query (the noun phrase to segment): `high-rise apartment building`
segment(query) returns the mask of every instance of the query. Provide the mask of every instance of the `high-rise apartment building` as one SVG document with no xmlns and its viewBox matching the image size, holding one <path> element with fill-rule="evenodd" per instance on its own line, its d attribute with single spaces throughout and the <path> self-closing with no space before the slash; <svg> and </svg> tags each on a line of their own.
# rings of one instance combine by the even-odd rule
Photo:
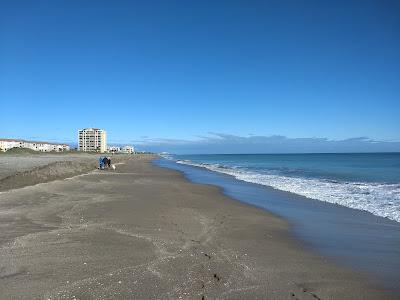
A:
<svg viewBox="0 0 400 300">
<path fill-rule="evenodd" d="M 94 128 L 86 128 L 78 131 L 78 151 L 91 152 L 99 152 L 103 153 L 106 152 L 107 148 L 106 139 L 106 134 L 105 130 Z"/>
</svg>

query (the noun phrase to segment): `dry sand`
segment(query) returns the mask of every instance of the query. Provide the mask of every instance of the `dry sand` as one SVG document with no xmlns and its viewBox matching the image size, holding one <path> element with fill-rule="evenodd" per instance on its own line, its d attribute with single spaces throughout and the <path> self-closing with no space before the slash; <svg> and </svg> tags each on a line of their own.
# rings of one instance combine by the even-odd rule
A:
<svg viewBox="0 0 400 300">
<path fill-rule="evenodd" d="M 95 171 L 69 179 L 60 180 L 7 191 L 0 194 L 0 299 L 9 299 L 315 299 L 396 299 L 396 297 L 380 289 L 355 272 L 334 265 L 323 258 L 306 250 L 298 243 L 288 236 L 288 223 L 262 210 L 233 200 L 222 195 L 216 187 L 193 184 L 184 179 L 180 173 L 151 165 L 149 157 L 141 157 L 117 166 L 117 171 Z"/>
<path fill-rule="evenodd" d="M 95 159 L 96 156 L 94 155 L 84 153 L 68 154 L 61 154 L 41 153 L 29 155 L 30 154 L 17 154 L 1 153 L 0 151 L 0 179 L 9 176 L 22 172 L 45 166 L 55 162 L 80 161 L 91 159 Z"/>
<path fill-rule="evenodd" d="M 0 154 L 0 191 L 2 191 L 14 188 L 18 188 L 44 182 L 48 182 L 57 179 L 62 179 L 84 173 L 92 170 L 98 168 L 98 159 L 100 155 L 96 154 L 77 153 L 75 154 L 46 154 L 24 155 L 16 155 Z M 130 158 L 132 156 L 126 155 L 116 155 L 111 157 L 113 162 L 119 162 Z"/>
</svg>

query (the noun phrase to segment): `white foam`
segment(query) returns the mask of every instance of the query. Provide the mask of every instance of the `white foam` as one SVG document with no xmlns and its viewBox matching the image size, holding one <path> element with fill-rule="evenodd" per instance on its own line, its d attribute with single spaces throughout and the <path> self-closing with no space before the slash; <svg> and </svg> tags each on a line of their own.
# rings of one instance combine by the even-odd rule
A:
<svg viewBox="0 0 400 300">
<path fill-rule="evenodd" d="M 226 167 L 215 164 L 200 164 L 189 161 L 178 160 L 177 163 L 190 165 L 233 176 L 237 179 L 248 182 L 272 187 L 284 191 L 290 192 L 310 198 L 349 207 L 355 209 L 367 211 L 375 215 L 387 218 L 395 221 L 400 222 L 400 183 L 393 184 L 369 182 L 341 182 L 311 178 L 291 177 L 272 174 L 261 174 L 249 171 Z"/>
</svg>

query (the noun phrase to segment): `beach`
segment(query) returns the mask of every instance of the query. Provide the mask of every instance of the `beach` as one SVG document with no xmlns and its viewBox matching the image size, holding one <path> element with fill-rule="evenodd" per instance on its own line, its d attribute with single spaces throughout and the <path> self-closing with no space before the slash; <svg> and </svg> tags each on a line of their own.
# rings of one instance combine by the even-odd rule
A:
<svg viewBox="0 0 400 300">
<path fill-rule="evenodd" d="M 90 171 L 94 169 L 98 166 L 98 161 L 99 155 L 91 153 L 36 153 L 32 155 L 22 154 L 17 155 L 0 153 L 0 191 L 8 190 L 50 181 L 58 179 L 62 179 L 70 177 Z M 112 157 L 112 161 L 117 163 L 130 158 L 130 155 L 116 155 Z"/>
<path fill-rule="evenodd" d="M 332 262 L 308 249 L 290 235 L 288 222 L 262 209 L 226 197 L 216 186 L 191 183 L 179 172 L 155 166 L 151 162 L 156 157 L 144 155 L 118 162 L 116 170 L 95 170 L 96 162 L 93 157 L 76 164 L 86 166 L 70 176 L 47 177 L 40 183 L 34 180 L 22 187 L 13 181 L 3 181 L 8 185 L 0 187 L 0 227 L 0 292 L 3 299 L 398 299 L 398 295 L 391 294 L 361 274 Z M 29 167 L 20 172 L 35 178 Z M 35 164 L 34 168 L 46 168 L 47 164 Z M 10 178 L 16 174 L 11 172 L 4 176 Z"/>
</svg>

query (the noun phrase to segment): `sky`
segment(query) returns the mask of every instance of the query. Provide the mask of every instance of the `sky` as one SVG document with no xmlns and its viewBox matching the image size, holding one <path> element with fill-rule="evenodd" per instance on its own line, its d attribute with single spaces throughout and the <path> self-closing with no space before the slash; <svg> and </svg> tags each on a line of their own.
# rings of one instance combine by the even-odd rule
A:
<svg viewBox="0 0 400 300">
<path fill-rule="evenodd" d="M 78 129 L 89 127 L 106 129 L 109 143 L 137 145 L 145 150 L 188 152 L 208 153 L 326 151 L 400 151 L 400 1 L 125 1 L 77 1 L 71 0 L 27 1 L 0 1 L 0 138 L 19 138 L 76 143 Z"/>
</svg>

